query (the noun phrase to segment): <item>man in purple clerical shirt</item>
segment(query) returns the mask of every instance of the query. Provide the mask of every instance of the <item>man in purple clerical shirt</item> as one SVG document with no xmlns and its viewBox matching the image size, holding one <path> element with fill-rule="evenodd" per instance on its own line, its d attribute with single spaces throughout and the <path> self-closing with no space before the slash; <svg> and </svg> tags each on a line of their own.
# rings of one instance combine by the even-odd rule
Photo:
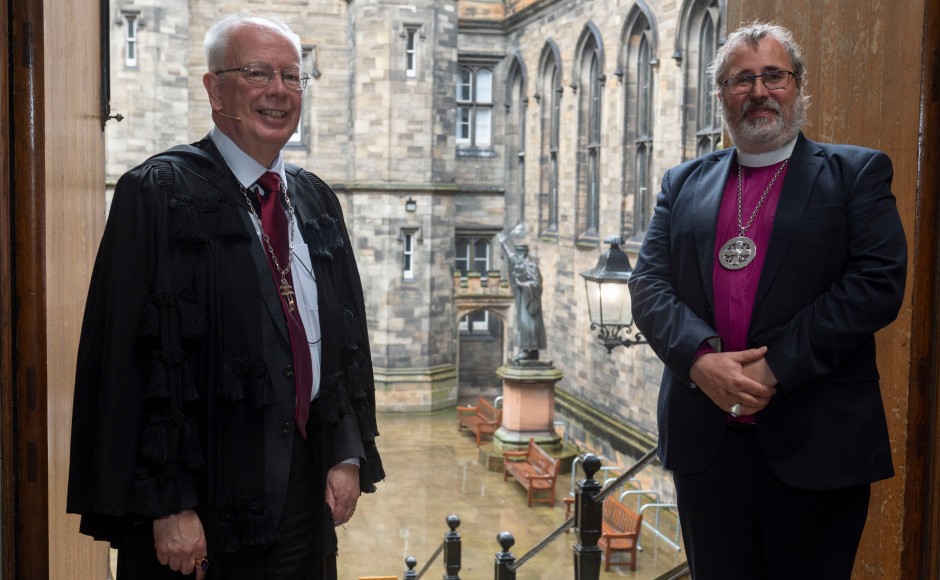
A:
<svg viewBox="0 0 940 580">
<path fill-rule="evenodd" d="M 710 67 L 723 118 L 734 145 L 667 170 L 655 211 L 630 282 L 636 324 L 665 365 L 658 407 L 660 459 L 674 475 L 683 535 L 693 576 L 698 580 L 794 578 L 849 579 L 868 510 L 871 483 L 894 475 L 876 362 L 874 333 L 894 320 L 901 306 L 906 276 L 906 241 L 891 189 L 892 165 L 886 154 L 857 146 L 814 143 L 804 136 L 807 73 L 801 52 L 787 28 L 754 22 L 729 35 Z"/>
</svg>

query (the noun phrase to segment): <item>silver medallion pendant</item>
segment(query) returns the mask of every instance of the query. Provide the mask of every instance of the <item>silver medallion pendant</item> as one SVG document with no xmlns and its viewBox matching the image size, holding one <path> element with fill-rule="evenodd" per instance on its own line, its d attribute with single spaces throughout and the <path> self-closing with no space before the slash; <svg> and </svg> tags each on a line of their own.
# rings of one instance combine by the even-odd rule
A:
<svg viewBox="0 0 940 580">
<path fill-rule="evenodd" d="M 748 237 L 744 236 L 738 236 L 725 243 L 719 255 L 719 261 L 722 267 L 729 270 L 739 270 L 749 265 L 756 255 L 757 251 L 756 243 Z"/>
</svg>

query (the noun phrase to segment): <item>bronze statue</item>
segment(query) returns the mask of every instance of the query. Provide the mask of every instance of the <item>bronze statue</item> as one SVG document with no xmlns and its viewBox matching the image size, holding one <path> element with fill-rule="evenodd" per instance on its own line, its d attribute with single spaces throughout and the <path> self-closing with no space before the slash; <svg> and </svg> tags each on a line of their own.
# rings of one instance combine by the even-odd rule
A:
<svg viewBox="0 0 940 580">
<path fill-rule="evenodd" d="M 542 279 L 538 266 L 530 259 L 527 245 L 515 245 L 514 249 L 508 245 L 505 234 L 499 234 L 498 239 L 510 264 L 510 281 L 515 297 L 516 322 L 514 331 L 516 347 L 521 351 L 511 360 L 514 362 L 538 360 L 539 350 L 546 348 L 546 336 L 541 303 Z"/>
</svg>

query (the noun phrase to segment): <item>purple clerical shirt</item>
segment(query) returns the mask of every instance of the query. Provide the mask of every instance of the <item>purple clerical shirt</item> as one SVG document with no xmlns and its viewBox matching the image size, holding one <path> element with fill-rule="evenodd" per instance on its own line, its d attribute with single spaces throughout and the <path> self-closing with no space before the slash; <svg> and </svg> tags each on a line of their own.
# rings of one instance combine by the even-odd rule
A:
<svg viewBox="0 0 940 580">
<path fill-rule="evenodd" d="M 737 166 L 735 166 L 726 185 L 719 211 L 716 233 L 716 245 L 714 253 L 713 282 L 715 325 L 725 351 L 739 351 L 747 348 L 747 338 L 758 284 L 772 233 L 774 219 L 787 167 L 783 169 L 768 193 L 765 202 L 744 235 L 755 241 L 756 255 L 748 265 L 738 270 L 730 270 L 723 267 L 718 259 L 721 250 L 729 240 L 739 235 L 737 197 Z M 741 223 L 746 225 L 753 213 L 762 194 L 783 162 L 762 167 L 743 167 Z"/>
<path fill-rule="evenodd" d="M 738 223 L 738 163 L 742 169 L 742 198 L 740 223 L 746 227 L 763 193 L 792 151 L 795 140 L 780 150 L 760 155 L 749 155 L 738 152 L 738 157 L 724 190 L 718 216 L 713 264 L 713 285 L 715 326 L 725 351 L 739 351 L 747 348 L 747 340 L 757 289 L 770 240 L 777 208 L 788 166 L 783 168 L 768 192 L 763 204 L 744 234 L 754 241 L 755 256 L 747 266 L 737 270 L 730 270 L 723 267 L 718 258 L 725 245 L 732 239 L 741 235 Z M 754 423 L 753 415 L 728 419 L 739 422 Z"/>
</svg>

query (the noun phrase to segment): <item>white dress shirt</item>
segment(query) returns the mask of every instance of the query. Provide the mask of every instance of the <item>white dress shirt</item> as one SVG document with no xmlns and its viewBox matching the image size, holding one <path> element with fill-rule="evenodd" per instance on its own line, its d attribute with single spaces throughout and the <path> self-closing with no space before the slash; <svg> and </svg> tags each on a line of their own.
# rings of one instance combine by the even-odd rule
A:
<svg viewBox="0 0 940 580">
<path fill-rule="evenodd" d="M 292 224 L 294 243 L 290 267 L 297 306 L 301 317 L 310 351 L 312 376 L 311 402 L 318 394 L 320 385 L 321 353 L 322 338 L 318 310 L 317 285 L 308 250 L 300 231 L 299 224 L 294 216 L 288 216 L 288 221 Z M 285 175 L 283 158 L 280 152 L 270 168 L 264 167 L 244 152 L 228 137 L 214 126 L 208 135 L 219 150 L 224 160 L 237 179 L 246 189 L 257 191 L 262 195 L 266 193 L 255 183 L 264 173 L 269 171 L 279 174 L 283 186 L 287 183 Z M 261 236 L 261 221 L 252 213 L 252 219 L 257 236 Z"/>
</svg>

